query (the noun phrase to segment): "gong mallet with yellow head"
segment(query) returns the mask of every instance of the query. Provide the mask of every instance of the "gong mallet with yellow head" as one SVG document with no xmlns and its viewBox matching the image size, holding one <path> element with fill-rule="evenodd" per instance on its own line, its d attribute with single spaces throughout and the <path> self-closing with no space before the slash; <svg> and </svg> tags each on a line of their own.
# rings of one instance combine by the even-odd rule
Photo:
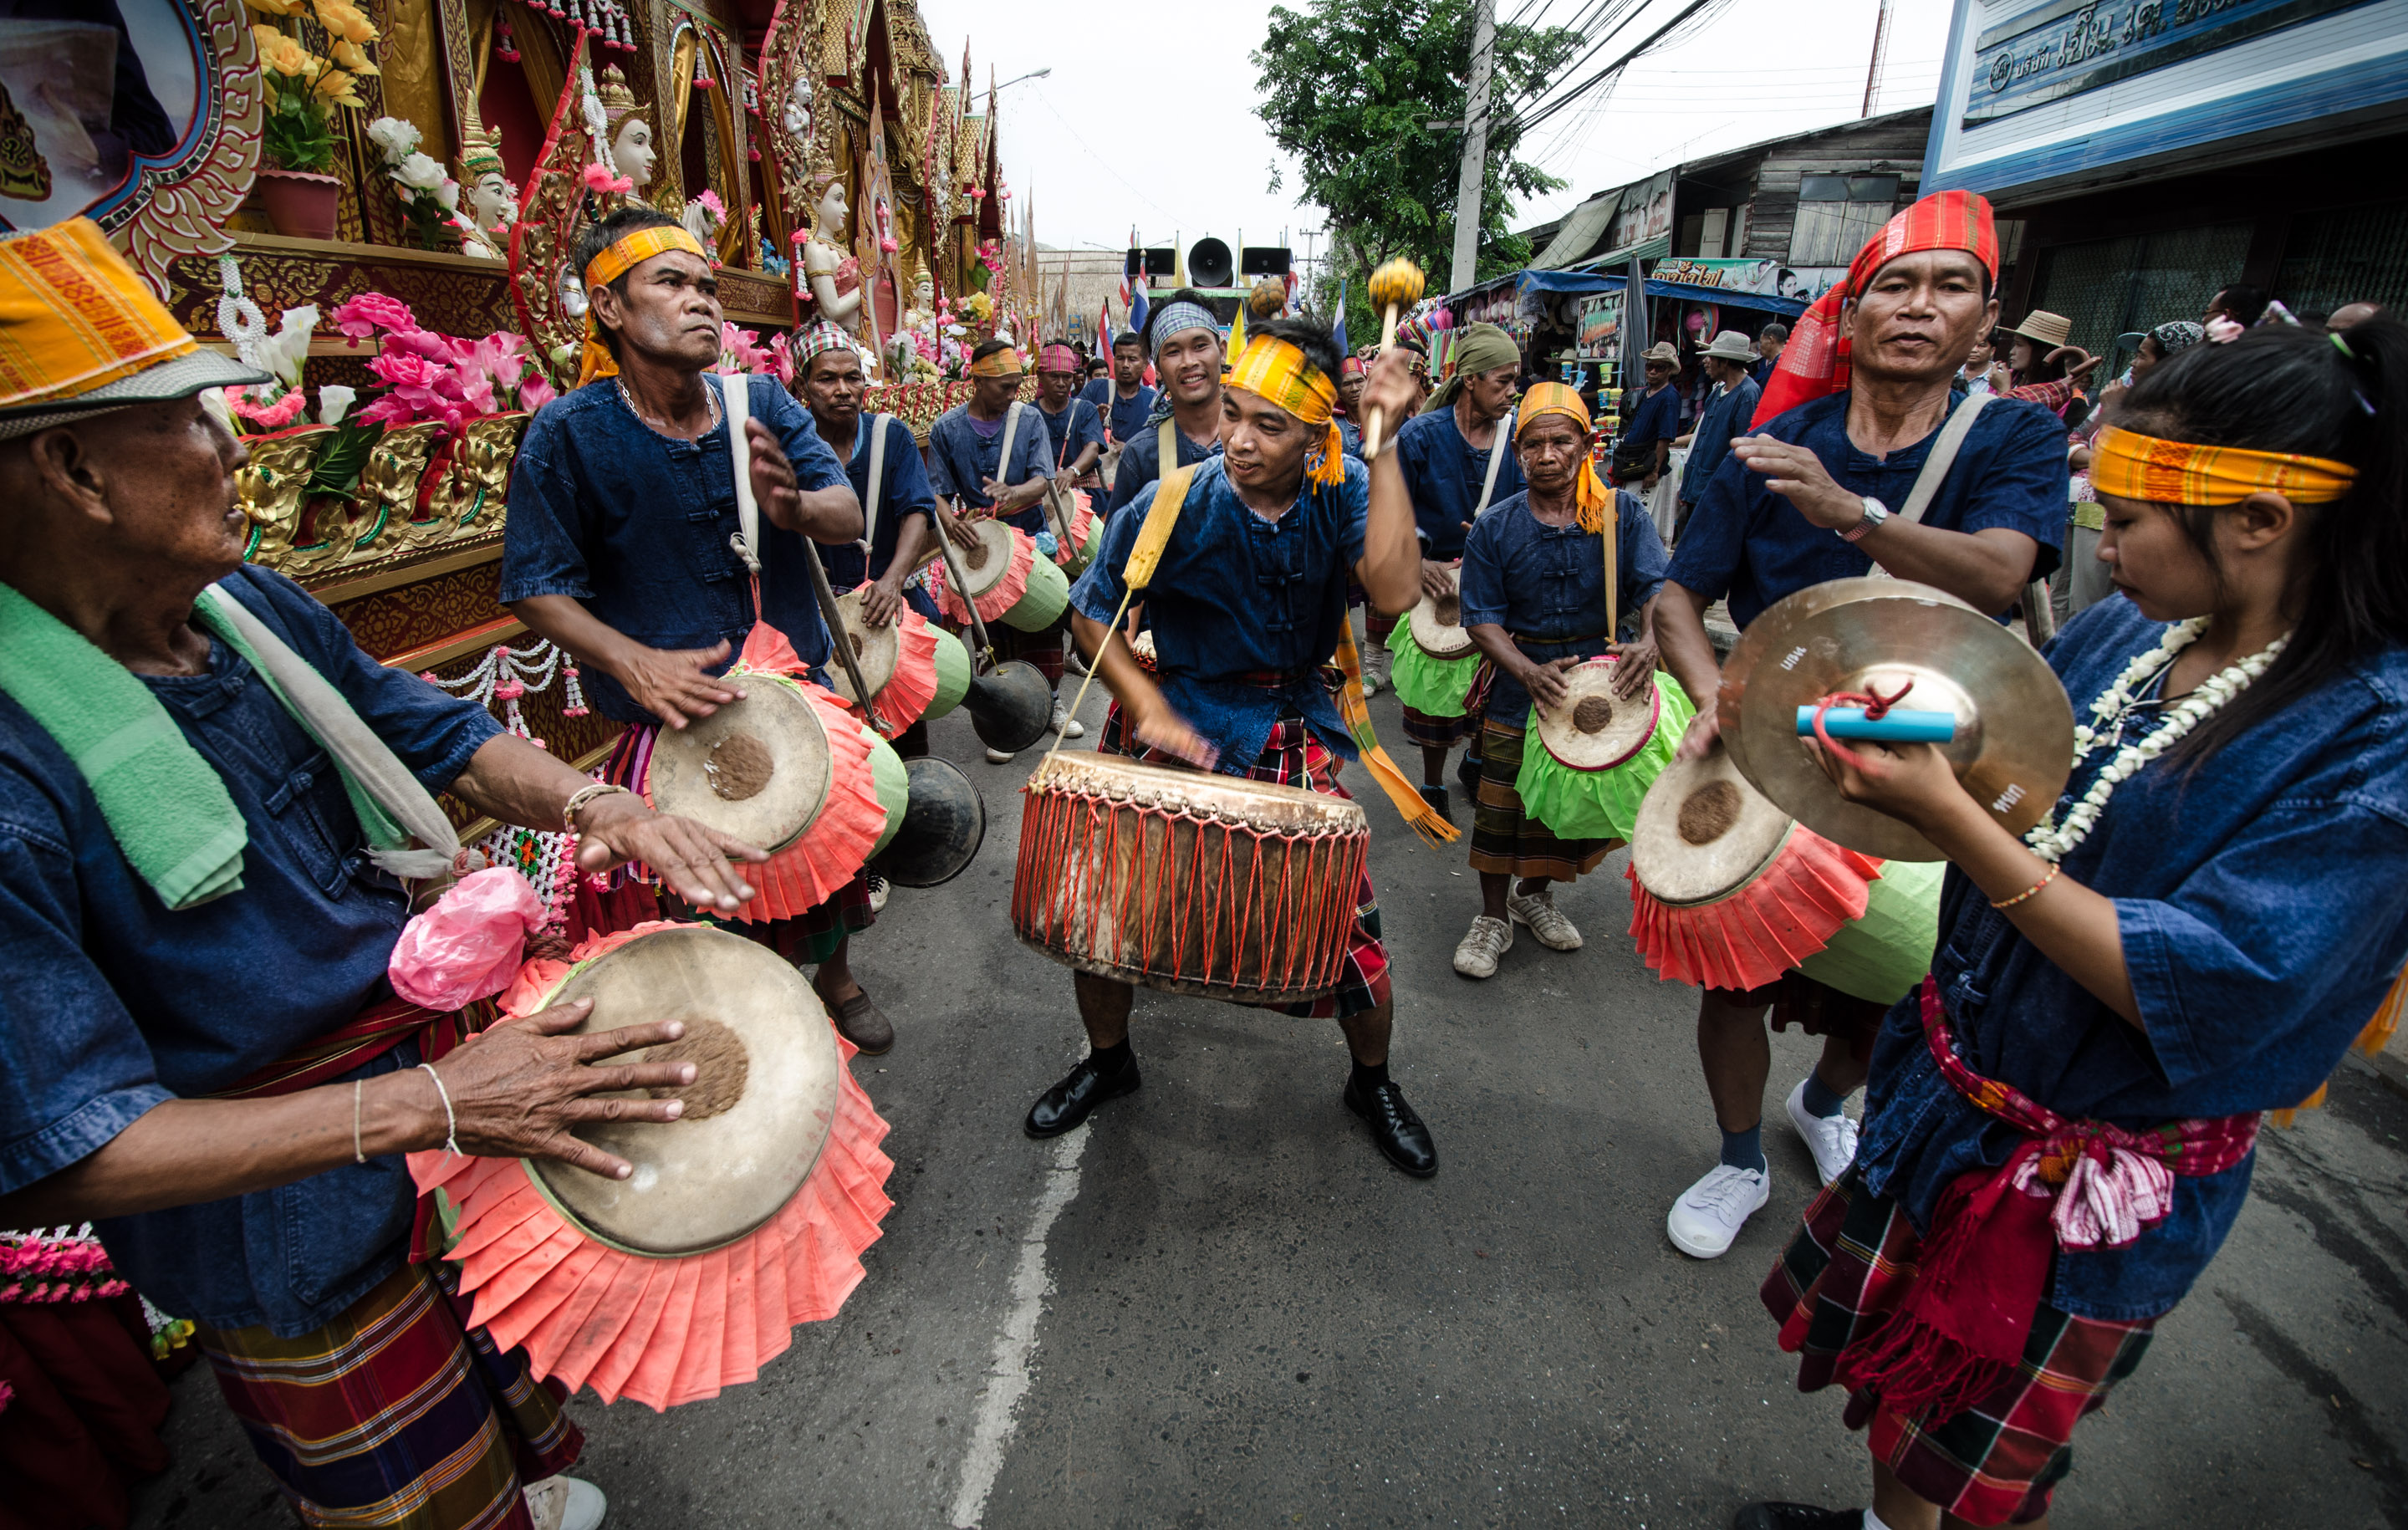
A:
<svg viewBox="0 0 2408 1530">
<path fill-rule="evenodd" d="M 1383 314 L 1380 351 L 1383 354 L 1394 349 L 1397 331 L 1402 311 L 1420 301 L 1425 292 L 1426 275 L 1410 260 L 1400 257 L 1384 262 L 1373 272 L 1369 286 L 1370 304 Z M 1378 454 L 1384 422 L 1381 407 L 1374 404 L 1369 413 L 1364 436 L 1363 454 L 1367 462 Z"/>
</svg>

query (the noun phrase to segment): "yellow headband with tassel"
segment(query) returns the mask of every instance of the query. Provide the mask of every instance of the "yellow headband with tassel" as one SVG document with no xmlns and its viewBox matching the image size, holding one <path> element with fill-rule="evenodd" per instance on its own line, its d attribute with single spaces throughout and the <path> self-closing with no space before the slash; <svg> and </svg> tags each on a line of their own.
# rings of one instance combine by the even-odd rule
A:
<svg viewBox="0 0 2408 1530">
<path fill-rule="evenodd" d="M 1521 429 L 1525 431 L 1538 416 L 1558 414 L 1574 422 L 1585 440 L 1593 427 L 1590 413 L 1577 391 L 1568 385 L 1552 381 L 1534 384 L 1524 395 L 1517 412 Z M 1575 477 L 1575 500 L 1580 526 L 1588 533 L 1602 533 L 1606 527 L 1612 495 L 1596 471 L 1593 458 L 1584 453 Z"/>
<path fill-rule="evenodd" d="M 1308 458 L 1308 479 L 1316 485 L 1328 487 L 1342 483 L 1345 475 L 1342 439 L 1334 416 L 1338 392 L 1329 377 L 1312 365 L 1296 345 L 1260 333 L 1247 341 L 1225 379 L 1225 386 L 1253 393 L 1310 425 L 1323 428 L 1324 438 Z"/>
<path fill-rule="evenodd" d="M 667 251 L 683 250 L 708 262 L 710 257 L 693 235 L 681 225 L 667 224 L 640 229 L 621 237 L 596 254 L 584 270 L 583 279 L 588 291 L 596 286 L 607 286 L 647 260 Z M 581 387 L 595 379 L 615 376 L 620 370 L 616 360 L 601 340 L 598 323 L 589 305 L 584 321 L 584 337 L 578 385 Z"/>
</svg>

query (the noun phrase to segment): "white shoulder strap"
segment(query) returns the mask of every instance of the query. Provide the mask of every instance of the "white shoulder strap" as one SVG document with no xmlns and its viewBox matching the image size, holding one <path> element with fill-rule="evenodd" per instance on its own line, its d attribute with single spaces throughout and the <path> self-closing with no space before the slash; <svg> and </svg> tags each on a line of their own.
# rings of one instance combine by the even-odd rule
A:
<svg viewBox="0 0 2408 1530">
<path fill-rule="evenodd" d="M 872 555 L 879 508 L 882 496 L 882 483 L 889 415 L 872 414 L 868 419 L 870 454 L 864 515 L 864 534 L 860 543 L 866 559 Z"/>
<path fill-rule="evenodd" d="M 758 528 L 758 509 L 750 480 L 750 448 L 746 426 L 749 420 L 749 378 L 718 374 L 730 441 L 730 456 L 740 530 L 730 543 L 751 572 L 760 572 Z"/>
<path fill-rule="evenodd" d="M 1992 399 L 1989 393 L 1970 394 L 1962 404 L 1957 406 L 1942 428 L 1904 506 L 1897 513 L 1901 520 L 1918 522 L 1943 482 L 1977 415 Z"/>
<path fill-rule="evenodd" d="M 1024 401 L 1014 400 L 1009 407 L 1002 435 L 996 479 L 1008 486 L 1011 483 L 1008 477 L 1011 465 L 1013 445 L 1025 406 Z"/>
<path fill-rule="evenodd" d="M 1482 492 L 1473 512 L 1474 521 L 1484 514 L 1490 503 L 1516 416 L 1514 411 L 1510 411 L 1498 422 Z"/>
</svg>

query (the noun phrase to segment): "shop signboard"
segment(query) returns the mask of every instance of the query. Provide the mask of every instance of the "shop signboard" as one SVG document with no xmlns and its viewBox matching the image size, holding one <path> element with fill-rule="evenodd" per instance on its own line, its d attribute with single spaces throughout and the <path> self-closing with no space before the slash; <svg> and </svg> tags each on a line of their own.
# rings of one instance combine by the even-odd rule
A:
<svg viewBox="0 0 2408 1530">
<path fill-rule="evenodd" d="M 1580 301 L 1576 332 L 1575 353 L 1580 359 L 1611 361 L 1618 358 L 1624 306 L 1624 292 L 1618 291 L 1584 294 Z"/>
<path fill-rule="evenodd" d="M 1649 275 L 1650 280 L 1743 293 L 1777 296 L 1811 302 L 1846 275 L 1845 266 L 1815 266 L 1793 267 L 1770 259 L 1669 259 L 1658 262 Z"/>
<path fill-rule="evenodd" d="M 1976 35 L 1970 90 L 1959 119 L 1970 126 L 2225 48 L 2323 15 L 2357 8 L 2368 0 L 2092 0 L 2076 6 L 2058 1 L 2029 7 Z"/>
</svg>

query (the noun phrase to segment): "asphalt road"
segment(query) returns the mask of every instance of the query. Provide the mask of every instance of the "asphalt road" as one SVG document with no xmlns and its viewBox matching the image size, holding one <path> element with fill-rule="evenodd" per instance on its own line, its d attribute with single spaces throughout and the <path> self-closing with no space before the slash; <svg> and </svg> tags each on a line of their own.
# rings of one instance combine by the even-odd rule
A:
<svg viewBox="0 0 2408 1530">
<path fill-rule="evenodd" d="M 1719 1526 L 1754 1497 L 1863 1503 L 1866 1459 L 1833 1394 L 1799 1395 L 1756 1290 L 1812 1192 L 1811 1161 L 1784 1122 L 1767 1125 L 1774 1196 L 1723 1261 L 1699 1265 L 1672 1250 L 1661 1231 L 1669 1202 L 1713 1160 L 1717 1139 L 1694 1057 L 1691 994 L 1656 981 L 1631 951 L 1620 856 L 1560 898 L 1589 944 L 1561 955 L 1523 937 L 1489 983 L 1458 979 L 1449 959 L 1478 899 L 1460 851 L 1422 848 L 1355 774 L 1376 826 L 1372 867 L 1397 976 L 1395 1073 L 1437 1136 L 1442 1170 L 1425 1183 L 1391 1171 L 1339 1099 L 1346 1056 L 1335 1027 L 1149 993 L 1132 1026 L 1146 1086 L 1058 1142 L 1032 1143 L 1019 1129 L 1027 1104 L 1083 1050 L 1066 971 L 1016 945 L 1006 923 L 1021 781 L 1037 756 L 989 767 L 961 716 L 933 730 L 985 793 L 992 825 L 979 863 L 948 888 L 898 893 L 853 962 L 899 1029 L 894 1052 L 854 1066 L 892 1129 L 894 1210 L 844 1312 L 804 1332 L 756 1384 L 660 1416 L 631 1403 L 573 1405 L 590 1442 L 579 1472 L 607 1489 L 616 1527 L 1488 1524 Z M 2256 1193 L 2227 1248 L 2106 1411 L 2085 1424 L 2059 1526 L 2408 1526 L 2408 1110 L 2361 1069 L 2345 1070 L 2329 1107 L 2261 1139 Z M 200 1530 L 284 1523 L 273 1493 L 203 1370 L 181 1379 L 168 1429 L 178 1466 L 142 1492 L 136 1524 Z M 1777 1037 L 1771 1107 L 1811 1063 L 1810 1042 Z M 1383 737 L 1399 740 L 1393 699 L 1373 704 Z"/>
</svg>

